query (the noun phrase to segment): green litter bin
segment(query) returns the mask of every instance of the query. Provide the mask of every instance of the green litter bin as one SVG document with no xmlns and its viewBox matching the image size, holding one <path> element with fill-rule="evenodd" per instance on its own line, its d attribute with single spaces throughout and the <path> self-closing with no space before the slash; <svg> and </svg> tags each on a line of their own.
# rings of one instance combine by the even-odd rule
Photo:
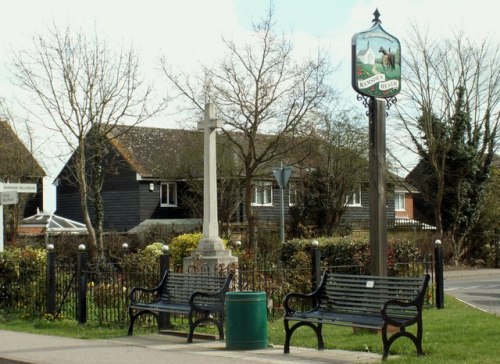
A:
<svg viewBox="0 0 500 364">
<path fill-rule="evenodd" d="M 265 292 L 228 292 L 225 299 L 226 317 L 226 349 L 233 350 L 250 350 L 267 348 L 268 344 L 267 300 Z"/>
</svg>

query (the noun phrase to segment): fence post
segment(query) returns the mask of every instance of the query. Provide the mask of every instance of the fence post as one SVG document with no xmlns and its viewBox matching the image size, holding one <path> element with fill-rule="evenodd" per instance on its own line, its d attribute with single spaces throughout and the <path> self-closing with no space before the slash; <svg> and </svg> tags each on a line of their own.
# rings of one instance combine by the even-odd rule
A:
<svg viewBox="0 0 500 364">
<path fill-rule="evenodd" d="M 440 309 L 444 308 L 444 276 L 443 269 L 444 271 L 443 262 L 443 257 L 441 244 L 441 240 L 436 240 L 435 243 L 434 255 L 435 261 L 435 273 L 436 295 L 436 309 Z"/>
<path fill-rule="evenodd" d="M 55 315 L 56 311 L 56 291 L 55 268 L 55 259 L 54 244 L 47 244 L 47 263 L 46 261 L 47 267 L 46 272 L 47 276 L 46 280 L 47 284 L 46 309 L 46 312 L 49 314 Z"/>
<path fill-rule="evenodd" d="M 314 239 L 311 243 L 312 247 L 312 260 L 311 264 L 312 274 L 312 284 L 313 290 L 314 290 L 319 287 L 319 286 L 321 282 L 321 270 L 320 261 L 321 255 L 319 247 L 319 241 Z"/>
<path fill-rule="evenodd" d="M 87 255 L 86 248 L 84 244 L 80 244 L 78 247 L 79 252 L 77 262 L 77 307 L 76 318 L 79 323 L 82 324 L 86 323 L 87 319 L 87 279 L 86 268 L 87 270 Z"/>
<path fill-rule="evenodd" d="M 170 258 L 169 249 L 168 245 L 162 245 L 162 253 L 163 253 L 160 257 L 160 281 L 164 275 L 170 268 Z M 159 330 L 165 330 L 170 328 L 170 314 L 164 312 L 160 312 L 158 318 L 158 322 Z"/>
<path fill-rule="evenodd" d="M 122 246 L 123 257 L 124 256 L 126 256 L 127 255 L 129 251 L 129 247 L 127 243 L 123 243 Z"/>
<path fill-rule="evenodd" d="M 236 291 L 241 291 L 242 285 L 242 276 L 239 261 L 236 266 L 236 270 L 235 272 L 237 276 L 237 284 Z M 242 244 L 240 240 L 236 240 L 238 241 L 235 241 L 235 247 L 237 251 L 238 255 L 238 257 L 240 256 L 240 252 L 241 246 Z"/>
</svg>

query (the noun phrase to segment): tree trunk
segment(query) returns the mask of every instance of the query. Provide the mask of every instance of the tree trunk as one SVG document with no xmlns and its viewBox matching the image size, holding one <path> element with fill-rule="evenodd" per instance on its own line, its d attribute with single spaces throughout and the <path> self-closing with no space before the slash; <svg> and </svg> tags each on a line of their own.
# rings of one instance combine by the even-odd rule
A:
<svg viewBox="0 0 500 364">
<path fill-rule="evenodd" d="M 87 228 L 88 234 L 89 253 L 91 258 L 95 259 L 97 256 L 97 244 L 95 232 L 91 220 L 88 210 L 87 196 L 86 187 L 82 185 L 80 190 L 81 206 L 84 224 L 85 224 Z"/>
<path fill-rule="evenodd" d="M 89 253 L 91 258 L 97 258 L 97 244 L 95 232 L 90 216 L 88 209 L 88 188 L 86 174 L 86 167 L 85 152 L 84 141 L 81 141 L 80 145 L 80 149 L 78 152 L 76 167 L 78 176 L 77 177 L 80 183 L 80 201 L 83 221 L 87 228 L 88 236 Z"/>
<path fill-rule="evenodd" d="M 91 190 L 93 198 L 95 214 L 94 218 L 94 222 L 98 255 L 104 259 L 103 222 L 104 218 L 104 208 L 102 194 L 102 189 L 104 178 L 102 157 L 104 153 L 103 143 L 105 143 L 103 136 L 99 135 L 99 131 L 96 129 L 96 135 L 94 135 L 92 140 L 93 148 L 92 146 L 93 154 L 91 159 L 91 164 L 90 168 L 92 172 L 91 179 Z"/>
<path fill-rule="evenodd" d="M 255 259 L 257 259 L 257 251 L 258 249 L 256 236 L 255 231 L 255 218 L 254 213 L 252 208 L 253 192 L 252 180 L 251 175 L 247 173 L 245 179 L 245 210 L 247 219 L 248 229 L 248 246 L 253 247 Z"/>
<path fill-rule="evenodd" d="M 101 191 L 97 192 L 99 193 L 94 193 L 94 198 L 95 218 L 95 222 L 96 240 L 98 249 L 98 253 L 100 257 L 104 257 L 104 250 L 103 231 L 104 209 L 103 205 L 103 201 Z"/>
</svg>

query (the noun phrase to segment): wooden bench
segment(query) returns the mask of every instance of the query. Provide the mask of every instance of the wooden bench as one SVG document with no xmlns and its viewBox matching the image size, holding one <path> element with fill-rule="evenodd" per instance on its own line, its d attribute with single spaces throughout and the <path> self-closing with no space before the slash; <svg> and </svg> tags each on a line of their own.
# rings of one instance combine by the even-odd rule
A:
<svg viewBox="0 0 500 364">
<path fill-rule="evenodd" d="M 189 328 L 188 343 L 192 342 L 195 328 L 202 322 L 212 322 L 217 326 L 220 338 L 224 340 L 224 309 L 225 295 L 229 288 L 233 275 L 220 276 L 201 274 L 190 274 L 166 272 L 158 286 L 151 289 L 136 287 L 132 288 L 129 295 L 130 300 L 129 307 L 130 323 L 128 331 L 130 337 L 133 333 L 133 326 L 136 319 L 140 316 L 146 314 L 151 314 L 155 316 L 159 324 L 159 313 L 181 314 L 188 316 Z"/>
<path fill-rule="evenodd" d="M 316 334 L 318 342 L 318 349 L 323 349 L 322 324 L 331 324 L 381 330 L 383 346 L 383 359 L 387 358 L 392 343 L 400 337 L 407 337 L 413 341 L 419 356 L 425 355 L 422 349 L 422 337 L 423 333 L 422 318 L 422 310 L 429 280 L 429 274 L 419 278 L 349 275 L 324 273 L 320 286 L 313 292 L 308 294 L 290 293 L 285 296 L 284 303 L 285 312 L 284 323 L 286 336 L 284 347 L 285 354 L 289 353 L 291 336 L 298 327 L 305 326 L 311 327 Z M 406 331 L 407 327 L 416 324 L 416 335 Z M 388 338 L 388 330 L 390 326 L 395 327 L 397 331 Z M 307 303 L 308 307 L 299 312 L 298 307 L 303 307 Z M 298 321 L 290 327 L 289 321 Z"/>
</svg>

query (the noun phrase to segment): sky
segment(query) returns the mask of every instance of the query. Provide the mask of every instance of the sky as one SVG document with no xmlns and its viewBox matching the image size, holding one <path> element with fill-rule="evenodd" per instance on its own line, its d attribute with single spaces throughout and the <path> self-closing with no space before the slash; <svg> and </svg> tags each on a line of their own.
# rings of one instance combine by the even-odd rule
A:
<svg viewBox="0 0 500 364">
<path fill-rule="evenodd" d="M 11 107 L 16 117 L 24 118 L 27 114 L 16 106 L 18 100 L 29 100 L 14 86 L 10 68 L 12 52 L 31 48 L 33 36 L 44 32 L 52 24 L 91 33 L 96 29 L 99 36 L 117 47 L 133 45 L 140 58 L 143 72 L 147 80 L 155 82 L 158 94 L 170 92 L 160 70 L 160 57 L 164 56 L 172 67 L 184 71 L 194 71 L 202 64 L 215 64 L 224 53 L 222 38 L 239 40 L 251 30 L 251 26 L 262 18 L 269 5 L 269 0 L 145 0 L 141 1 L 119 0 L 25 0 L 9 1 L 3 0 L 0 27 L 0 97 Z M 404 38 L 409 35 L 409 25 L 413 22 L 428 28 L 431 34 L 442 35 L 452 34 L 454 30 L 463 29 L 469 37 L 480 39 L 488 35 L 498 42 L 500 37 L 497 17 L 500 9 L 500 3 L 493 0 L 274 0 L 276 29 L 293 38 L 295 49 L 303 54 L 309 54 L 319 47 L 327 50 L 333 63 L 340 65 L 333 78 L 335 88 L 355 104 L 357 95 L 350 86 L 351 68 L 351 36 L 372 26 L 373 12 L 378 8 L 383 29 L 400 39 L 404 58 Z M 52 179 L 64 165 L 53 152 L 59 150 L 53 147 L 54 138 L 41 129 L 36 135 L 35 141 L 36 155 Z M 159 127 L 179 127 L 174 113 L 170 111 L 152 121 L 149 125 Z"/>
</svg>

